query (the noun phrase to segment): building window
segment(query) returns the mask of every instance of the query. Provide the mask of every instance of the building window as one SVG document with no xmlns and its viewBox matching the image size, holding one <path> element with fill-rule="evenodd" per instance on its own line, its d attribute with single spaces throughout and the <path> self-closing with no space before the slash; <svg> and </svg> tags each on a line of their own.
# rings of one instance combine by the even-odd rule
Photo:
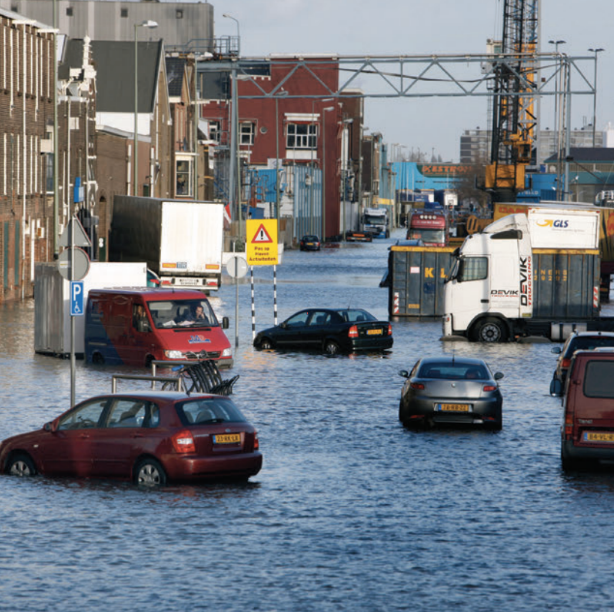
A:
<svg viewBox="0 0 614 612">
<path fill-rule="evenodd" d="M 181 9 L 177 9 L 176 12 L 176 19 L 182 19 L 183 17 L 183 10 Z"/>
<path fill-rule="evenodd" d="M 47 193 L 54 193 L 54 154 L 49 153 L 45 155 L 46 165 L 45 173 L 46 179 L 45 188 Z"/>
<path fill-rule="evenodd" d="M 128 9 L 126 8 L 121 8 L 120 13 L 120 17 L 123 18 L 127 18 L 128 16 Z"/>
<path fill-rule="evenodd" d="M 192 197 L 192 171 L 193 159 L 182 159 L 176 161 L 176 196 L 183 197 Z"/>
<path fill-rule="evenodd" d="M 287 149 L 317 149 L 317 125 L 313 124 L 301 123 L 303 124 L 288 124 L 287 129 Z"/>
<path fill-rule="evenodd" d="M 221 141 L 221 121 L 209 121 L 209 139 L 219 144 Z"/>
<path fill-rule="evenodd" d="M 239 141 L 241 145 L 254 145 L 255 123 L 253 122 L 242 122 L 240 125 Z"/>
<path fill-rule="evenodd" d="M 67 7 L 66 10 L 66 15 L 70 17 L 74 16 L 73 15 L 73 7 Z"/>
</svg>

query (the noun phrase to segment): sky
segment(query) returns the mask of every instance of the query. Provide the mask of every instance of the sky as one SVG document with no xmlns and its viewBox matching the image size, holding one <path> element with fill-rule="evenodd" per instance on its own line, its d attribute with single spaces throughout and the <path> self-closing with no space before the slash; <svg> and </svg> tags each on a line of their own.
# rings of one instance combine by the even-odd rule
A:
<svg viewBox="0 0 614 612">
<path fill-rule="evenodd" d="M 318 53 L 365 56 L 486 53 L 486 39 L 501 39 L 504 0 L 330 0 L 209 0 L 214 8 L 215 36 L 236 35 L 239 28 L 242 56 L 263 57 L 278 53 Z M 486 128 L 488 124 L 488 106 L 486 97 L 459 98 L 432 97 L 415 99 L 365 99 L 365 124 L 371 132 L 382 132 L 385 142 L 395 145 L 393 151 L 403 155 L 413 150 L 441 157 L 443 161 L 459 162 L 459 138 L 465 129 Z M 614 0 L 541 0 L 540 38 L 542 52 L 554 52 L 554 46 L 548 40 L 565 40 L 558 49 L 572 57 L 594 57 L 588 48 L 604 48 L 598 57 L 596 129 L 601 130 L 614 120 L 614 43 L 610 32 L 614 23 Z M 592 95 L 572 96 L 572 128 L 577 129 L 592 123 L 594 99 Z M 543 99 L 540 113 L 542 129 L 554 126 L 554 96 Z M 594 61 L 589 60 L 577 63 L 592 86 L 594 77 Z M 575 71 L 571 82 L 580 85 L 581 75 Z M 375 86 L 363 80 L 360 84 L 365 91 Z M 479 71 L 472 65 L 472 75 L 479 77 Z M 240 22 L 222 17 L 228 13 Z"/>
</svg>

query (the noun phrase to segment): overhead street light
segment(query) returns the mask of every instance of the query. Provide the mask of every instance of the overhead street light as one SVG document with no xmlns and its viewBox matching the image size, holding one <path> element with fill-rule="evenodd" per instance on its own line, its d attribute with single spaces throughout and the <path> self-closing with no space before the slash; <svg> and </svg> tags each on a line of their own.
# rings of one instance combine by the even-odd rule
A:
<svg viewBox="0 0 614 612">
<path fill-rule="evenodd" d="M 236 23 L 237 27 L 237 50 L 239 57 L 240 55 L 240 27 L 239 20 L 231 15 L 226 13 L 222 15 L 225 19 L 226 18 L 233 20 Z"/>
<path fill-rule="evenodd" d="M 593 52 L 595 57 L 594 60 L 594 102 L 593 125 L 593 141 L 592 143 L 593 149 L 596 145 L 596 122 L 597 100 L 597 73 L 598 53 L 605 50 L 602 48 L 589 48 L 588 51 Z"/>
<path fill-rule="evenodd" d="M 133 145 L 134 149 L 133 187 L 132 191 L 134 196 L 138 196 L 138 110 L 138 28 L 141 27 L 153 29 L 158 27 L 158 23 L 151 20 L 146 20 L 139 24 L 134 24 L 134 63 L 135 67 L 134 80 L 134 141 Z"/>
<path fill-rule="evenodd" d="M 556 141 L 557 159 L 557 176 L 561 176 L 561 130 L 559 124 L 560 120 L 558 111 L 560 106 L 559 99 L 559 82 L 561 78 L 561 74 L 557 74 L 555 81 L 554 119 L 554 128 Z M 566 44 L 565 40 L 557 39 L 559 40 L 548 40 L 549 44 L 555 45 L 555 52 L 559 54 L 558 47 L 562 44 Z M 560 181 L 557 181 L 557 200 L 561 199 L 560 185 Z M 560 67 L 561 65 L 560 58 L 557 58 L 557 72 L 560 72 Z"/>
</svg>

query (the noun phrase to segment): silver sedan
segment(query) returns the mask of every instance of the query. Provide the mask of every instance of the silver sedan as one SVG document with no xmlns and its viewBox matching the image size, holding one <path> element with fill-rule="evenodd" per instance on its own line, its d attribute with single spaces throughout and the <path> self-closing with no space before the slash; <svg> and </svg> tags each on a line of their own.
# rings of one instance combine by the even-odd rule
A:
<svg viewBox="0 0 614 612">
<path fill-rule="evenodd" d="M 406 428 L 423 428 L 438 425 L 460 426 L 474 425 L 493 430 L 500 430 L 502 426 L 502 396 L 497 382 L 504 376 L 499 371 L 493 375 L 485 362 L 481 359 L 445 357 L 425 358 L 418 361 L 410 372 L 403 370 L 398 373 L 407 379 L 403 387 L 399 408 L 399 419 Z"/>
</svg>

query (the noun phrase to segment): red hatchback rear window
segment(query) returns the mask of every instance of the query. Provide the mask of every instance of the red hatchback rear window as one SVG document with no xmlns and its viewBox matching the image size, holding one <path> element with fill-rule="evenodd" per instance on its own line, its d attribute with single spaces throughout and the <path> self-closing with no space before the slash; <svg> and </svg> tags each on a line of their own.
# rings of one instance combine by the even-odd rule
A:
<svg viewBox="0 0 614 612">
<path fill-rule="evenodd" d="M 184 425 L 203 425 L 219 423 L 238 423 L 247 422 L 246 419 L 235 404 L 229 398 L 221 397 L 213 398 L 200 398 L 184 402 L 177 406 L 177 410 Z"/>
</svg>

